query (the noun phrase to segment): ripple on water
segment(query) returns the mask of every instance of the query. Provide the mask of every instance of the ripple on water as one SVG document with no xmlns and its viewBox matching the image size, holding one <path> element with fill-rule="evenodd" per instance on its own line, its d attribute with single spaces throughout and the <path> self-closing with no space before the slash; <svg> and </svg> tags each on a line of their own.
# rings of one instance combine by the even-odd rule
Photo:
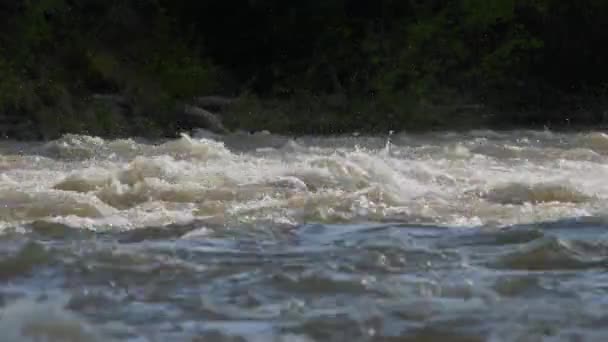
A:
<svg viewBox="0 0 608 342">
<path fill-rule="evenodd" d="M 510 269 L 519 269 L 539 271 L 548 270 L 567 270 L 601 268 L 606 266 L 608 261 L 608 247 L 602 244 L 597 244 L 580 241 L 573 241 L 562 239 L 558 237 L 551 236 L 534 241 L 518 250 L 510 252 L 503 256 L 496 262 L 495 266 Z"/>
<path fill-rule="evenodd" d="M 40 341 L 57 342 L 61 341 L 80 342 L 108 341 L 108 339 L 102 339 L 98 331 L 79 316 L 65 309 L 61 299 L 56 298 L 51 300 L 45 300 L 21 299 L 2 308 L 0 312 L 2 316 L 0 320 L 0 331 L 2 334 L 2 341 L 11 342 L 36 342 Z"/>
<path fill-rule="evenodd" d="M 3 242 L 12 248 L 0 270 L 3 280 L 20 283 L 19 291 L 57 286 L 71 298 L 57 309 L 69 312 L 73 330 L 85 329 L 121 340 L 132 338 L 190 339 L 203 336 L 224 339 L 243 339 L 291 337 L 314 340 L 432 340 L 442 338 L 485 341 L 500 329 L 511 336 L 531 336 L 549 329 L 555 337 L 577 332 L 587 337 L 583 322 L 598 322 L 597 310 L 576 301 L 596 300 L 606 294 L 598 287 L 581 298 L 580 286 L 595 287 L 585 279 L 602 270 L 608 250 L 603 242 L 591 240 L 602 232 L 601 221 L 587 220 L 572 224 L 565 222 L 533 226 L 516 226 L 500 229 L 462 229 L 396 224 L 325 225 L 318 224 L 289 228 L 273 227 L 247 229 L 208 226 L 203 233 L 182 237 L 202 228 L 201 224 L 166 226 L 127 231 L 79 235 L 76 229 L 39 222 L 31 227 L 31 235 L 44 243 L 27 243 L 28 235 L 22 236 L 20 245 L 9 239 Z M 123 321 L 121 328 L 107 326 L 113 321 Z M 535 310 L 525 309 L 524 305 L 539 306 Z M 555 311 L 567 302 L 567 310 Z M 569 234 L 575 228 L 582 234 Z M 60 276 L 59 282 L 48 281 Z"/>
</svg>

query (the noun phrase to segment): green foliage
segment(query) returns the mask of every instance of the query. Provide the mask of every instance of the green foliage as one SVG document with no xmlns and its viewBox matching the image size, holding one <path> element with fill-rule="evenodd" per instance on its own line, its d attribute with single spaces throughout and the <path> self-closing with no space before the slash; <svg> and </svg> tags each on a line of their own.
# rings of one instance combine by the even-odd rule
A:
<svg viewBox="0 0 608 342">
<path fill-rule="evenodd" d="M 486 28 L 491 26 L 500 21 L 507 22 L 512 21 L 515 15 L 516 0 L 463 0 L 461 3 L 465 27 L 478 28 Z"/>
<path fill-rule="evenodd" d="M 0 20 L 6 19 L 6 26 L 0 35 L 0 112 L 32 119 L 40 129 L 41 136 L 54 136 L 67 132 L 82 131 L 105 135 L 131 131 L 123 126 L 149 126 L 149 121 L 165 126 L 177 100 L 211 92 L 217 87 L 217 69 L 196 49 L 180 38 L 159 3 L 151 0 L 128 4 L 121 1 L 106 1 L 89 0 L 75 3 L 65 0 L 33 0 L 21 2 L 21 6 L 11 7 L 8 12 L 1 12 L 4 8 L 0 5 Z M 94 93 L 116 93 L 127 97 L 135 106 L 136 115 L 147 116 L 147 119 L 130 118 L 131 122 L 113 108 L 102 109 L 87 99 Z"/>
<path fill-rule="evenodd" d="M 529 122 L 563 120 L 558 114 L 520 115 L 516 117 L 509 113 L 530 109 L 551 111 L 589 99 L 586 93 L 601 93 L 608 77 L 607 54 L 603 46 L 608 39 L 608 1 L 507 0 L 377 1 L 331 0 L 324 1 L 284 0 L 245 1 L 143 0 L 128 2 L 116 0 L 22 0 L 0 4 L 0 113 L 22 117 L 35 123 L 44 137 L 71 131 L 83 131 L 103 135 L 139 133 L 170 134 L 178 127 L 174 116 L 176 105 L 197 96 L 218 93 L 229 95 L 248 93 L 233 110 L 234 115 L 226 119 L 231 127 L 257 130 L 330 132 L 450 126 L 456 119 L 468 124 L 483 124 L 480 114 L 474 111 L 457 116 L 452 108 L 479 103 L 503 110 L 499 121 Z M 92 94 L 122 95 L 132 108 L 128 112 L 90 100 Z M 598 116 L 586 115 L 585 121 Z"/>
<path fill-rule="evenodd" d="M 520 29 L 516 31 L 510 39 L 504 41 L 494 50 L 483 56 L 481 63 L 482 76 L 489 82 L 495 81 L 499 82 L 505 79 L 510 74 L 515 72 L 520 76 L 521 68 L 525 68 L 526 64 L 526 59 L 530 57 L 531 53 L 540 49 L 543 47 L 543 41 L 537 38 L 533 37 L 528 33 Z"/>
<path fill-rule="evenodd" d="M 0 56 L 0 75 L 3 75 L 0 78 L 0 108 L 15 107 L 21 100 L 23 96 L 20 91 L 19 82 L 18 76 L 17 76 L 9 62 Z"/>
</svg>

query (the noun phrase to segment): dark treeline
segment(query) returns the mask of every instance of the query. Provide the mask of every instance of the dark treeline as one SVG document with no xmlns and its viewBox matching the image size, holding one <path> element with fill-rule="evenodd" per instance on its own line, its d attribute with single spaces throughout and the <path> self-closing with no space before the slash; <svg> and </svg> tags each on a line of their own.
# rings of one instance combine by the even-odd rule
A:
<svg viewBox="0 0 608 342">
<path fill-rule="evenodd" d="M 608 1 L 598 0 L 322 0 L 224 0 L 220 1 L 116 0 L 0 0 L 0 131 L 14 135 L 27 130 L 34 137 L 48 137 L 72 131 L 106 135 L 135 134 L 170 134 L 186 126 L 177 108 L 198 96 L 217 95 L 239 98 L 223 115 L 224 123 L 233 129 L 325 133 L 361 130 L 417 129 L 486 126 L 586 125 L 603 123 L 607 117 L 608 67 Z"/>
</svg>

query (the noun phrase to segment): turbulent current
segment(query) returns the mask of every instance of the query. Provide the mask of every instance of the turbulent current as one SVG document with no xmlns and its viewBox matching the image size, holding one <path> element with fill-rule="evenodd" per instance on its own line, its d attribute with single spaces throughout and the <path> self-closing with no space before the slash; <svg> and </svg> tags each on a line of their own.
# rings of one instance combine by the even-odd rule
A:
<svg viewBox="0 0 608 342">
<path fill-rule="evenodd" d="M 110 140 L 71 134 L 47 143 L 0 142 L 0 341 L 306 341 L 608 341 L 608 137 L 601 132 L 561 133 L 546 131 L 473 131 L 465 133 L 394 134 L 389 136 L 287 137 L 265 134 L 236 134 L 219 137 L 201 132 L 166 141 Z"/>
</svg>

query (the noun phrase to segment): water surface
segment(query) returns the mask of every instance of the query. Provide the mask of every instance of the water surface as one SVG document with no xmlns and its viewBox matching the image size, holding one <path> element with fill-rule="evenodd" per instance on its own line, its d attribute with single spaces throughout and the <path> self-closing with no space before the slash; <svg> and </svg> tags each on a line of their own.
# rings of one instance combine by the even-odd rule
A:
<svg viewBox="0 0 608 342">
<path fill-rule="evenodd" d="M 6 341 L 531 341 L 604 341 L 608 337 L 607 214 L 608 202 L 608 135 L 597 132 L 578 133 L 473 131 L 468 133 L 396 134 L 389 137 L 286 137 L 264 134 L 217 137 L 201 134 L 165 141 L 113 140 L 71 135 L 46 143 L 1 142 L 0 154 L 0 332 Z"/>
</svg>

